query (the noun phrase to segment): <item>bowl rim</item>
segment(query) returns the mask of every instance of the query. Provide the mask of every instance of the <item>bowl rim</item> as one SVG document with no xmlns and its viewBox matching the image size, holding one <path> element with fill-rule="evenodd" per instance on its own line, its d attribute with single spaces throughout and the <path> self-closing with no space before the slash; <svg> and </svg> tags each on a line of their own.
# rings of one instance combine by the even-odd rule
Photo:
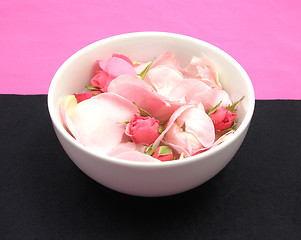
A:
<svg viewBox="0 0 301 240">
<path fill-rule="evenodd" d="M 132 166 L 139 167 L 158 168 L 176 166 L 191 163 L 196 161 L 200 161 L 221 151 L 226 148 L 240 136 L 244 131 L 248 130 L 254 111 L 255 105 L 255 92 L 251 81 L 247 73 L 241 65 L 230 55 L 221 49 L 205 41 L 189 36 L 176 33 L 152 31 L 147 31 L 143 32 L 138 32 L 126 33 L 108 37 L 92 43 L 82 48 L 69 57 L 65 62 L 63 62 L 56 72 L 51 81 L 48 92 L 47 101 L 48 109 L 53 125 L 65 139 L 71 144 L 82 150 L 87 154 L 92 156 L 100 161 L 106 161 L 114 164 L 132 167 Z M 184 159 L 180 160 L 161 162 L 141 162 L 116 158 L 111 156 L 101 155 L 97 152 L 86 147 L 73 138 L 65 129 L 56 116 L 55 106 L 53 98 L 54 91 L 60 75 L 69 64 L 75 59 L 80 57 L 86 51 L 104 43 L 114 40 L 121 40 L 134 37 L 166 37 L 192 41 L 203 45 L 207 48 L 210 48 L 214 51 L 218 51 L 220 54 L 237 67 L 246 82 L 250 96 L 246 114 L 243 120 L 232 136 L 224 142 L 215 147 L 214 148 L 197 155 L 188 157 Z"/>
</svg>

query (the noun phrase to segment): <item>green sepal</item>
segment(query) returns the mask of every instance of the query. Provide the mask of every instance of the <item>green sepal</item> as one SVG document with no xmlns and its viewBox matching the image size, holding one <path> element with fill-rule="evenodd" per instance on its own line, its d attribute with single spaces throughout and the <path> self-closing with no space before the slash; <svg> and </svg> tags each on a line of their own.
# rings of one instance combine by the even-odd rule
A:
<svg viewBox="0 0 301 240">
<path fill-rule="evenodd" d="M 129 122 L 130 121 L 126 121 L 122 122 L 118 122 L 118 124 L 128 124 Z"/>
<path fill-rule="evenodd" d="M 158 132 L 161 134 L 163 131 L 163 124 L 159 124 Z"/>
<path fill-rule="evenodd" d="M 147 73 L 150 67 L 153 63 L 155 59 L 155 57 L 146 67 L 141 73 L 137 74 L 137 76 L 141 78 L 143 80 Z"/>
<path fill-rule="evenodd" d="M 207 115 L 213 114 L 217 109 L 220 105 L 222 101 L 221 100 L 218 104 L 208 111 Z"/>
<path fill-rule="evenodd" d="M 231 105 L 230 105 L 225 108 L 229 111 L 234 112 L 238 110 L 236 109 L 235 108 L 239 102 L 240 102 L 244 99 L 244 95 L 243 97 Z"/>
<path fill-rule="evenodd" d="M 231 131 L 234 130 L 235 132 L 235 127 L 239 124 L 237 122 L 233 122 L 232 126 L 230 128 L 223 130 L 221 130 L 221 131 L 226 133 Z"/>
<path fill-rule="evenodd" d="M 172 150 L 167 146 L 161 146 L 160 145 L 158 154 L 161 155 L 165 155 L 172 154 Z"/>
<path fill-rule="evenodd" d="M 86 88 L 93 91 L 98 91 L 101 89 L 91 86 L 85 86 L 85 88 Z"/>
<path fill-rule="evenodd" d="M 143 117 L 149 117 L 147 116 L 152 117 L 147 111 L 143 109 L 138 105 L 134 102 L 133 103 L 139 110 L 139 114 Z"/>
<path fill-rule="evenodd" d="M 153 144 L 152 144 L 150 145 L 149 145 L 145 151 L 145 153 L 151 156 L 154 152 L 156 148 L 153 148 Z"/>
</svg>

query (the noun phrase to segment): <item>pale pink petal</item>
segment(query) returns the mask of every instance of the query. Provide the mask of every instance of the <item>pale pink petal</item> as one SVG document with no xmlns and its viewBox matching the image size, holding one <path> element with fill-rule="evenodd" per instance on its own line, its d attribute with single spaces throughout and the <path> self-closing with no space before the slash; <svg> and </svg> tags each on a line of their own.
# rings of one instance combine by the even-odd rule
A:
<svg viewBox="0 0 301 240">
<path fill-rule="evenodd" d="M 158 147 L 160 143 L 163 139 L 165 135 L 172 126 L 177 118 L 187 109 L 193 107 L 193 105 L 186 105 L 182 106 L 175 111 L 174 112 L 171 116 L 164 130 L 156 140 L 153 145 L 154 148 Z"/>
<path fill-rule="evenodd" d="M 160 56 L 157 57 L 151 67 L 151 68 L 155 68 L 156 66 L 163 65 L 169 67 L 178 71 L 180 71 L 181 68 L 180 63 L 173 52 L 169 51 L 165 51 L 167 52 L 163 52 Z"/>
<path fill-rule="evenodd" d="M 74 128 L 77 130 L 73 132 L 70 128 L 75 138 L 84 145 L 101 153 L 106 153 L 123 141 L 125 126 L 126 125 L 121 123 L 130 120 L 138 110 L 136 106 L 124 98 L 112 93 L 103 93 L 82 102 L 77 105 L 70 115 L 70 119 Z"/>
<path fill-rule="evenodd" d="M 232 130 L 228 132 L 223 135 L 217 139 L 214 143 L 211 148 L 218 146 L 220 144 L 228 139 L 229 137 L 235 133 L 235 130 Z"/>
<path fill-rule="evenodd" d="M 202 55 L 202 57 L 201 58 L 197 57 L 193 57 L 188 65 L 184 68 L 182 72 L 184 76 L 185 77 L 190 78 L 188 77 L 195 78 L 199 78 L 206 79 L 205 83 L 209 85 L 209 86 L 213 86 L 218 88 L 221 89 L 222 87 L 219 81 L 219 77 L 217 72 L 215 71 L 214 66 L 211 62 L 206 56 Z"/>
<path fill-rule="evenodd" d="M 199 66 L 203 63 L 202 62 L 201 58 L 193 56 L 190 63 L 182 70 L 183 75 L 188 78 L 194 78 L 198 77 L 198 71 L 197 66 Z"/>
<path fill-rule="evenodd" d="M 145 63 L 136 63 L 133 65 L 134 69 L 136 72 L 136 74 L 140 74 L 150 63 L 151 62 L 147 62 Z"/>
<path fill-rule="evenodd" d="M 221 102 L 221 105 L 219 106 L 227 107 L 228 105 L 232 105 L 232 101 L 231 101 L 230 97 L 226 91 L 218 89 L 213 89 L 206 94 L 202 96 L 197 97 L 197 100 L 201 102 L 207 112 L 209 110 Z"/>
<path fill-rule="evenodd" d="M 179 147 L 180 148 L 186 149 L 189 154 L 192 152 L 192 147 L 186 133 L 183 130 L 177 123 L 174 123 L 169 129 L 164 136 L 164 141 L 172 144 Z"/>
<path fill-rule="evenodd" d="M 220 102 L 221 102 L 221 106 L 225 107 L 232 104 L 230 97 L 225 90 L 217 89 L 213 89 L 203 82 L 196 79 L 190 78 L 192 79 L 186 79 L 182 81 L 173 89 L 169 95 L 170 100 L 178 101 L 182 103 L 197 105 L 201 103 L 206 111 L 210 110 Z"/>
<path fill-rule="evenodd" d="M 162 141 L 162 145 L 165 145 L 169 147 L 174 150 L 177 154 L 178 155 L 177 157 L 179 158 L 181 154 L 185 154 L 183 155 L 186 159 L 186 157 L 190 157 L 191 155 L 188 151 L 180 146 L 167 142 L 163 140 Z"/>
<path fill-rule="evenodd" d="M 135 151 L 136 147 L 136 144 L 132 142 L 124 142 L 119 144 L 113 148 L 112 149 L 111 151 L 106 154 L 109 156 L 115 156 L 121 153 L 129 151 Z"/>
<path fill-rule="evenodd" d="M 182 115 L 178 117 L 177 122 L 181 125 L 185 124 L 185 131 L 193 134 L 204 147 L 208 147 L 212 145 L 214 141 L 215 137 L 215 131 L 214 126 L 209 116 L 203 111 L 199 108 L 195 107 L 188 109 L 181 114 Z"/>
<path fill-rule="evenodd" d="M 169 95 L 169 97 L 171 100 L 183 102 L 187 104 L 193 104 L 198 105 L 201 101 L 199 100 L 204 98 L 202 96 L 206 95 L 211 89 L 208 85 L 196 79 L 191 78 L 189 79 L 183 79 L 185 80 L 179 82 L 172 90 Z"/>
<path fill-rule="evenodd" d="M 108 91 L 115 93 L 127 99 L 132 102 L 134 102 L 140 107 L 150 113 L 152 117 L 156 118 L 158 121 L 163 122 L 167 121 L 173 112 L 180 106 L 179 104 L 171 103 L 155 92 L 151 89 L 149 85 L 142 80 L 140 78 L 128 75 L 121 75 L 112 81 L 108 87 Z"/>
<path fill-rule="evenodd" d="M 172 89 L 180 83 L 183 79 L 183 78 L 182 74 L 178 71 L 166 66 L 161 65 L 151 69 L 147 74 L 145 78 L 145 81 L 151 85 L 155 90 L 158 93 L 166 97 L 168 97 Z"/>
<path fill-rule="evenodd" d="M 133 161 L 140 162 L 161 162 L 161 161 L 150 156 L 146 154 L 136 151 L 125 151 L 127 152 L 122 152 L 114 156 L 115 157 L 120 159 Z"/>
<path fill-rule="evenodd" d="M 205 78 L 201 78 L 203 79 L 200 79 L 200 81 L 208 85 L 209 87 L 214 88 L 221 89 L 221 87 L 215 82 Z"/>
<path fill-rule="evenodd" d="M 59 108 L 59 110 L 62 121 L 65 128 L 71 135 L 71 136 L 75 138 L 74 135 L 78 135 L 76 128 L 74 127 L 72 122 L 69 117 L 67 113 L 67 111 L 60 103 Z"/>
</svg>

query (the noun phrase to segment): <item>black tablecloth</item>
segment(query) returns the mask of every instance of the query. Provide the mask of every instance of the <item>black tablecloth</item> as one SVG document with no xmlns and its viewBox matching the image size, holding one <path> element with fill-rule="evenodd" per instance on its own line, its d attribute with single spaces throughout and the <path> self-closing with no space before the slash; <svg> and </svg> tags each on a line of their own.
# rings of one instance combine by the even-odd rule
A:
<svg viewBox="0 0 301 240">
<path fill-rule="evenodd" d="M 93 181 L 78 169 L 64 152 L 55 135 L 47 109 L 46 95 L 25 96 L 15 95 L 0 95 L 0 227 L 0 239 L 171 239 L 301 239 L 301 139 L 300 135 L 301 101 L 276 100 L 264 101 L 256 101 L 256 107 L 252 123 L 244 143 L 232 161 L 215 177 L 199 187 L 184 193 L 172 196 L 159 198 L 144 198 L 125 195 L 109 189 Z"/>
</svg>

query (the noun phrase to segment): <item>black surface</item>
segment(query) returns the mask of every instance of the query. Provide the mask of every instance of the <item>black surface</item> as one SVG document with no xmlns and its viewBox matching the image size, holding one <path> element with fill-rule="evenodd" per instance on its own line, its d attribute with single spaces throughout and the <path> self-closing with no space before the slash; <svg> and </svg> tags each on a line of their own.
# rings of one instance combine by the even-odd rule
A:
<svg viewBox="0 0 301 240">
<path fill-rule="evenodd" d="M 178 239 L 301 239 L 301 140 L 300 135 L 301 101 L 276 100 L 270 101 L 256 101 L 256 108 L 251 126 L 245 141 L 232 161 L 216 176 L 206 183 L 188 192 L 168 197 L 158 198 L 144 198 L 129 196 L 108 189 L 90 179 L 75 166 L 62 149 L 53 130 L 47 108 L 46 95 L 31 96 L 9 95 L 0 95 L 0 231 L 0 239 Z"/>
</svg>

